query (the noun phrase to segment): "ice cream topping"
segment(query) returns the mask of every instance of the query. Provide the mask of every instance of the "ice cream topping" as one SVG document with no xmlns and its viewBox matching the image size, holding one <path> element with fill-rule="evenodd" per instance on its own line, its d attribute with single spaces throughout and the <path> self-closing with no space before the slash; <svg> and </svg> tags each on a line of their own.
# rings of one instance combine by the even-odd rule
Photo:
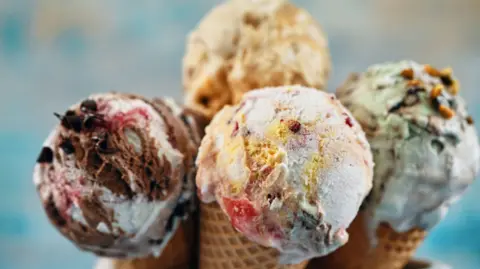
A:
<svg viewBox="0 0 480 269">
<path fill-rule="evenodd" d="M 453 77 L 451 68 L 438 70 L 429 65 L 422 65 L 412 61 L 403 61 L 372 66 L 365 73 L 352 75 L 337 91 L 338 97 L 363 127 L 372 148 L 375 163 L 374 186 L 364 206 L 372 216 L 370 226 L 373 232 L 381 221 L 388 223 L 399 233 L 415 228 L 429 230 L 443 218 L 452 202 L 459 198 L 478 173 L 480 162 L 480 150 L 476 131 L 473 125 L 473 119 L 468 115 L 464 100 L 458 95 L 460 83 Z"/>
<path fill-rule="evenodd" d="M 347 228 L 355 216 L 363 200 L 372 187 L 373 164 L 369 145 L 358 123 L 333 95 L 300 86 L 289 86 L 257 90 L 247 93 L 238 105 L 226 107 L 217 114 L 206 130 L 206 135 L 202 141 L 197 160 L 198 171 L 196 181 L 200 199 L 204 202 L 218 202 L 223 210 L 229 217 L 233 226 L 251 240 L 264 246 L 277 248 L 281 253 L 280 263 L 296 263 L 317 256 L 325 255 L 346 243 L 348 239 Z"/>
<path fill-rule="evenodd" d="M 120 257 L 139 257 L 151 254 L 159 255 L 165 245 L 178 226 L 179 221 L 193 209 L 194 185 L 194 161 L 202 133 L 202 120 L 191 111 L 182 109 L 169 99 L 148 100 L 134 95 L 109 93 L 94 95 L 80 103 L 73 106 L 63 114 L 56 114 L 60 122 L 45 142 L 34 169 L 34 180 L 48 217 L 63 235 L 75 243 L 79 248 L 93 252 L 99 256 Z"/>
<path fill-rule="evenodd" d="M 330 58 L 326 38 L 318 23 L 304 10 L 296 7 L 285 0 L 229 0 L 214 8 L 199 24 L 189 36 L 186 47 L 186 52 L 183 62 L 183 81 L 186 94 L 185 103 L 211 117 L 226 104 L 237 104 L 245 92 L 259 87 L 276 86 L 298 84 L 321 89 L 325 88 L 327 79 L 330 69 Z"/>
</svg>

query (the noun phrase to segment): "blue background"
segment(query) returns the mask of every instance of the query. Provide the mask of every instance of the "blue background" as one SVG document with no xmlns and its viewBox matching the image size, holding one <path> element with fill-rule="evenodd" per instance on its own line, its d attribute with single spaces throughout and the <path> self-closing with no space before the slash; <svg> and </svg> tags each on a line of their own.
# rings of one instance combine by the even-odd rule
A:
<svg viewBox="0 0 480 269">
<path fill-rule="evenodd" d="M 42 142 L 55 122 L 52 112 L 65 110 L 67 106 L 94 92 L 113 90 L 138 93 L 148 96 L 168 95 L 181 99 L 181 62 L 186 34 L 218 0 L 103 0 L 68 1 L 64 0 L 0 0 L 0 257 L 0 269 L 70 269 L 91 268 L 94 258 L 91 254 L 80 252 L 49 225 L 40 206 L 31 180 L 32 168 Z M 352 71 L 361 71 L 372 63 L 409 58 L 441 67 L 452 66 L 462 85 L 462 93 L 470 105 L 470 111 L 480 119 L 480 108 L 478 104 L 480 76 L 480 17 L 480 0 L 411 0 L 395 1 L 373 0 L 357 1 L 298 0 L 294 2 L 309 10 L 322 25 L 328 34 L 334 66 L 334 71 L 329 86 L 330 92 Z M 462 269 L 480 269 L 480 181 L 476 181 L 461 201 L 453 207 L 445 220 L 435 228 L 418 252 L 418 256 L 439 259 Z"/>
</svg>

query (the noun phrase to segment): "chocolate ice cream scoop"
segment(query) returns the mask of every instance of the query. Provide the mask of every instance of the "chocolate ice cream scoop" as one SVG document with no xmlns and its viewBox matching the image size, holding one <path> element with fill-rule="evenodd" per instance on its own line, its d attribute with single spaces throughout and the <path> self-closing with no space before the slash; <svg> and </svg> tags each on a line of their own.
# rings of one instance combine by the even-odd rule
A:
<svg viewBox="0 0 480 269">
<path fill-rule="evenodd" d="M 191 111 L 183 109 L 170 100 L 164 99 L 148 100 L 139 96 L 112 93 L 94 95 L 72 107 L 63 114 L 56 114 L 60 121 L 45 142 L 34 170 L 34 181 L 49 219 L 63 235 L 75 243 L 80 249 L 91 251 L 100 256 L 117 257 L 140 257 L 152 254 L 158 256 L 176 230 L 181 219 L 186 217 L 193 209 L 194 187 L 193 177 L 195 173 L 194 164 L 198 144 L 203 134 L 202 118 Z"/>
</svg>

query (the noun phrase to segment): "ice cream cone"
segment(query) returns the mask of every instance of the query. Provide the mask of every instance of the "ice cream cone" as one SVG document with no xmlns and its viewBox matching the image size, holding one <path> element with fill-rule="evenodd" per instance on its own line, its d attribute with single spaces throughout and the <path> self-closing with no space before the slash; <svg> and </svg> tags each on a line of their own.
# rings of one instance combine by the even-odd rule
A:
<svg viewBox="0 0 480 269">
<path fill-rule="evenodd" d="M 102 258 L 96 264 L 95 269 L 164 269 L 183 269 L 194 268 L 192 267 L 196 262 L 195 254 L 194 252 L 195 248 L 194 244 L 196 244 L 194 226 L 192 220 L 188 220 L 180 225 L 175 233 L 159 257 L 150 256 L 146 258 L 141 258 L 129 260 Z"/>
<path fill-rule="evenodd" d="M 208 204 L 201 203 L 200 240 L 199 269 L 206 269 L 220 268 L 225 269 L 261 269 L 304 269 L 309 261 L 294 265 L 283 265 L 278 263 L 278 258 L 280 254 L 276 249 L 263 247 L 249 240 L 244 236 L 233 228 L 227 216 L 216 202 Z"/>
<path fill-rule="evenodd" d="M 348 230 L 350 235 L 349 242 L 344 246 L 329 255 L 312 260 L 308 266 L 309 269 L 321 269 L 325 268 L 346 269 L 401 269 L 407 264 L 417 248 L 423 241 L 426 235 L 426 231 L 419 229 L 413 229 L 409 231 L 401 233 L 395 231 L 389 225 L 382 223 L 376 230 L 377 245 L 372 245 L 367 233 L 365 214 L 360 212 L 352 223 Z"/>
</svg>

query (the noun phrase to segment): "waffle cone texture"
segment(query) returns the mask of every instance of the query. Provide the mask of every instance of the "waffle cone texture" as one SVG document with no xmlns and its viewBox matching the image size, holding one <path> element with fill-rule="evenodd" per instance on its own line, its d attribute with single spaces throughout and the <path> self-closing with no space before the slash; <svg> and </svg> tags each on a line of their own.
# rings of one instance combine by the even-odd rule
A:
<svg viewBox="0 0 480 269">
<path fill-rule="evenodd" d="M 151 256 L 146 258 L 142 258 L 129 260 L 112 259 L 108 261 L 108 265 L 101 265 L 101 263 L 97 264 L 96 269 L 186 269 L 193 268 L 192 265 L 196 262 L 193 251 L 195 249 L 194 245 L 195 239 L 193 220 L 188 220 L 180 225 L 172 238 L 159 257 L 155 257 Z"/>
<path fill-rule="evenodd" d="M 286 265 L 278 264 L 278 258 L 280 254 L 277 249 L 263 247 L 251 241 L 235 230 L 232 226 L 228 218 L 217 203 L 211 203 L 209 204 L 201 203 L 200 240 L 199 269 L 297 269 L 305 269 L 308 261 L 295 265 Z"/>
<path fill-rule="evenodd" d="M 347 244 L 329 255 L 314 259 L 309 264 L 307 269 L 402 269 L 407 264 L 417 248 L 423 241 L 426 235 L 426 231 L 419 229 L 413 229 L 403 233 L 399 233 L 392 229 L 388 224 L 382 223 L 377 229 L 377 245 L 372 247 L 368 237 L 365 216 L 361 211 L 352 223 L 348 230 L 350 237 Z"/>
</svg>

